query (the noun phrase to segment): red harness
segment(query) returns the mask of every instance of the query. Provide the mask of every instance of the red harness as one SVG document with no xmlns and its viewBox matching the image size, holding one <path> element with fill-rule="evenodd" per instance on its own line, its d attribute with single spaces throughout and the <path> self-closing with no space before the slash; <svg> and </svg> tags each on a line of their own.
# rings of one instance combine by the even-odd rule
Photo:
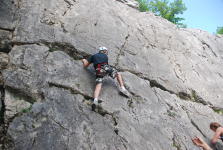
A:
<svg viewBox="0 0 223 150">
<path fill-rule="evenodd" d="M 109 63 L 105 62 L 105 63 L 101 63 L 97 64 L 97 69 L 96 67 L 97 73 L 95 74 L 100 75 L 101 73 L 101 66 Z"/>
</svg>

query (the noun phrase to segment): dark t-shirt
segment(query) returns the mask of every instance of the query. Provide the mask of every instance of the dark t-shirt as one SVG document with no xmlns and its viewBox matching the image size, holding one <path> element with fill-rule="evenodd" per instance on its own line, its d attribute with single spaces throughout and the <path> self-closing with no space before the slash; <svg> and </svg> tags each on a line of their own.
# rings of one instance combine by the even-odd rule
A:
<svg viewBox="0 0 223 150">
<path fill-rule="evenodd" d="M 97 64 L 104 63 L 108 63 L 108 56 L 106 54 L 102 53 L 99 53 L 95 54 L 88 58 L 87 60 L 89 63 L 93 63 L 95 68 L 97 67 Z"/>
</svg>

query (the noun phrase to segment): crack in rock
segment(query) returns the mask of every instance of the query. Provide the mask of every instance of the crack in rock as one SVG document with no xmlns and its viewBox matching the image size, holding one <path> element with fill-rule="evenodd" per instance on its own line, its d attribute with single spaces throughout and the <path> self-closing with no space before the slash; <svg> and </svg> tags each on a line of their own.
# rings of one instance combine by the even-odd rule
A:
<svg viewBox="0 0 223 150">
<path fill-rule="evenodd" d="M 155 43 L 159 43 L 157 36 L 157 32 L 155 26 L 153 25 L 151 25 L 152 30 L 154 37 L 154 39 Z"/>
<path fill-rule="evenodd" d="M 60 127 L 65 130 L 70 132 L 68 128 L 64 127 L 61 123 L 52 118 L 48 118 L 51 120 L 55 123 Z"/>
<path fill-rule="evenodd" d="M 2 108 L 0 110 L 0 125 L 4 124 L 4 119 L 5 105 L 4 101 L 5 97 L 5 90 L 3 86 L 4 85 L 0 85 L 0 100 Z"/>
<path fill-rule="evenodd" d="M 71 0 L 73 1 L 71 2 L 69 0 L 65 0 L 63 1 L 67 4 L 67 8 L 64 12 L 62 16 L 65 16 L 69 9 L 70 10 L 71 10 L 73 5 L 74 5 L 72 2 L 76 3 L 75 2 L 77 1 L 75 0 Z"/>
<path fill-rule="evenodd" d="M 207 138 L 205 134 L 203 133 L 199 127 L 191 118 L 188 111 L 185 107 L 182 107 L 182 108 L 186 113 L 188 117 L 188 118 L 193 126 L 203 135 L 203 137 Z"/>
<path fill-rule="evenodd" d="M 126 143 L 128 143 L 128 141 L 123 137 L 119 135 L 118 135 L 120 138 L 122 143 L 126 150 L 128 150 L 128 146 L 127 148 Z"/>
<path fill-rule="evenodd" d="M 83 92 L 80 91 L 71 87 L 64 85 L 56 83 L 50 82 L 48 82 L 49 86 L 49 87 L 53 87 L 62 88 L 69 91 L 73 94 L 78 94 L 82 95 L 85 99 L 90 100 L 88 99 L 93 99 L 93 97 L 83 93 Z"/>
<path fill-rule="evenodd" d="M 178 141 L 177 143 L 177 136 L 174 134 L 172 139 L 173 143 L 173 148 L 174 146 L 177 150 L 181 150 L 181 145 L 180 145 Z"/>
<path fill-rule="evenodd" d="M 130 7 L 138 10 L 138 6 L 139 8 L 138 4 L 139 5 L 137 1 L 131 0 L 133 1 L 125 0 L 115 0 L 126 5 Z"/>
<path fill-rule="evenodd" d="M 1 41 L 0 39 L 0 52 L 9 53 L 11 51 L 12 47 L 12 42 L 8 40 L 3 40 Z"/>
<path fill-rule="evenodd" d="M 124 72 L 126 72 L 124 71 L 129 72 L 135 75 L 144 80 L 150 81 L 149 82 L 151 87 L 155 87 L 167 92 L 171 94 L 173 94 L 178 95 L 176 93 L 168 89 L 156 81 L 157 80 L 151 79 L 143 75 L 143 73 L 134 71 L 127 69 L 119 69 L 120 71 Z"/>
<path fill-rule="evenodd" d="M 139 26 L 143 29 L 137 28 L 137 29 L 142 37 L 146 40 L 146 43 L 147 47 L 146 45 L 147 49 L 150 45 L 151 46 L 153 50 L 155 48 L 158 47 L 154 44 L 150 42 L 150 41 L 144 33 L 144 31 L 142 30 L 144 30 L 142 25 L 140 23 Z M 155 34 L 154 31 L 153 33 Z M 140 39 L 139 41 L 141 41 Z"/>
<path fill-rule="evenodd" d="M 90 100 L 94 99 L 93 98 L 93 97 L 86 94 L 76 89 L 71 88 L 71 87 L 59 84 L 57 83 L 49 82 L 48 81 L 49 87 L 53 87 L 62 88 L 69 91 L 73 94 L 77 94 L 82 95 L 85 99 Z M 111 116 L 114 123 L 114 126 L 117 126 L 118 122 L 117 121 L 117 117 L 115 116 L 115 112 L 112 113 L 106 110 L 99 105 L 96 109 L 96 111 L 94 112 L 96 112 L 102 116 L 104 117 L 105 115 L 109 115 Z M 101 101 L 100 99 L 99 101 Z"/>
<path fill-rule="evenodd" d="M 6 30 L 4 31 L 14 32 L 15 30 L 15 28 L 11 29 L 10 28 L 6 28 L 0 27 L 0 30 Z"/>
<path fill-rule="evenodd" d="M 1 104 L 0 113 L 0 136 L 1 134 L 0 139 L 0 146 L 1 144 L 0 149 L 5 149 L 6 145 L 5 147 L 6 135 L 8 126 L 7 125 L 5 121 L 5 111 L 6 111 L 4 99 L 5 99 L 5 89 L 2 84 L 1 86 L 0 84 L 0 100 Z"/>
<path fill-rule="evenodd" d="M 190 31 L 184 30 L 186 31 L 193 35 L 193 36 L 199 40 L 202 44 L 203 45 L 207 46 L 211 51 L 215 57 L 219 57 L 217 55 L 213 50 L 210 45 L 205 42 L 205 41 L 200 39 L 197 35 Z M 205 47 L 202 48 L 205 49 Z"/>
<path fill-rule="evenodd" d="M 125 39 L 124 43 L 120 46 L 122 47 L 118 48 L 119 50 L 119 52 L 117 56 L 115 66 L 117 67 L 119 65 L 119 61 L 120 57 L 123 53 L 123 50 L 125 46 L 128 41 L 128 39 L 130 36 L 129 32 L 125 38 Z"/>
<path fill-rule="evenodd" d="M 105 117 L 107 115 L 111 116 L 113 123 L 113 125 L 114 127 L 118 125 L 118 121 L 117 112 L 110 112 L 106 110 L 102 107 L 99 105 L 98 105 L 95 111 L 95 112 L 99 114 L 103 117 Z M 83 96 L 84 98 L 90 100 L 88 99 L 92 99 L 94 98 L 77 90 L 67 86 L 55 83 L 49 82 L 48 81 L 49 87 L 53 87 L 62 88 L 71 92 L 71 93 L 77 95 L 75 94 L 79 94 Z M 69 129 L 68 129 L 62 125 L 58 122 L 57 121 L 53 120 L 54 122 L 64 129 L 68 130 L 69 132 Z M 114 130 L 115 134 L 119 135 L 118 134 L 118 130 L 116 127 Z"/>
<path fill-rule="evenodd" d="M 181 92 L 177 93 L 177 96 L 182 99 L 185 100 L 194 102 L 199 103 L 204 105 L 208 105 L 211 109 L 212 105 L 211 103 L 206 101 L 201 97 L 198 95 L 196 91 L 191 89 L 190 92 L 191 90 L 191 94 L 185 93 L 186 92 Z"/>
<path fill-rule="evenodd" d="M 115 127 L 118 125 L 118 121 L 117 112 L 110 112 L 106 110 L 102 107 L 100 105 L 98 106 L 97 107 L 95 111 L 97 113 L 103 117 L 107 116 L 105 115 L 111 116 L 113 123 L 114 130 L 113 130 L 115 134 L 119 137 L 120 137 L 122 143 L 126 150 L 127 150 L 127 147 L 125 143 L 126 143 L 124 138 L 119 135 L 119 130 Z M 79 94 L 83 96 L 83 97 L 87 99 L 91 99 L 94 97 L 91 97 L 88 95 L 81 92 L 70 87 L 54 83 L 50 82 L 49 81 L 49 86 L 51 87 L 53 86 L 58 88 L 62 88 L 69 91 L 73 94 Z M 53 121 L 62 128 L 68 131 L 69 131 L 69 129 L 65 127 L 58 122 L 54 120 Z"/>
<path fill-rule="evenodd" d="M 92 55 L 90 54 L 80 50 L 76 49 L 72 44 L 64 42 L 49 42 L 42 40 L 38 41 L 28 42 L 17 42 L 15 41 L 11 44 L 16 45 L 31 45 L 33 44 L 40 45 L 42 44 L 48 47 L 49 47 L 49 51 L 51 52 L 58 51 L 62 51 L 69 55 L 69 56 L 75 60 L 78 60 L 89 57 Z"/>
<path fill-rule="evenodd" d="M 59 22 L 64 33 L 67 33 L 68 32 L 65 27 L 64 24 L 64 22 L 60 21 Z"/>
<path fill-rule="evenodd" d="M 201 130 L 198 126 L 199 125 L 195 125 L 197 124 L 191 119 L 190 118 L 191 124 L 203 135 L 206 139 L 207 137 L 206 136 Z"/>
<path fill-rule="evenodd" d="M 16 94 L 16 95 L 24 98 L 24 100 L 32 104 L 37 101 L 38 98 L 42 99 L 44 98 L 42 93 L 36 93 L 32 95 L 33 94 L 27 93 L 28 92 L 21 89 L 14 88 L 7 85 L 6 84 L 5 89 L 6 89 L 11 92 Z"/>
<path fill-rule="evenodd" d="M 170 93 L 171 94 L 176 94 L 176 93 L 170 90 L 169 90 L 155 80 L 152 80 L 146 77 L 143 78 L 149 81 L 150 81 L 150 86 L 152 87 L 156 87 L 164 91 L 166 91 Z"/>
<path fill-rule="evenodd" d="M 91 55 L 83 51 L 81 51 L 77 49 L 72 45 L 68 43 L 59 42 L 55 42 L 51 43 L 45 42 L 44 44 L 48 46 L 51 49 L 49 50 L 50 52 L 57 51 L 62 51 L 66 53 L 75 60 L 79 60 L 90 56 Z"/>
<path fill-rule="evenodd" d="M 201 43 L 209 48 L 215 57 L 219 57 L 217 55 L 213 50 L 210 45 L 205 42 L 206 41 L 201 40 Z M 204 49 L 206 48 L 204 47 L 203 47 Z"/>
<path fill-rule="evenodd" d="M 12 47 L 12 43 L 11 41 L 13 37 L 12 38 L 14 30 L 13 28 L 13 30 L 9 29 L 6 29 L 0 28 L 0 33 L 3 32 L 3 35 L 0 36 L 0 52 L 9 53 L 11 51 Z"/>
<path fill-rule="evenodd" d="M 180 99 L 194 102 L 209 106 L 211 108 L 215 111 L 215 112 L 219 110 L 223 112 L 223 108 L 215 107 L 209 102 L 205 101 L 202 97 L 198 95 L 196 91 L 192 89 L 190 91 L 191 93 L 189 94 L 185 92 L 179 92 L 177 93 L 173 91 L 166 88 L 166 87 L 159 83 L 155 80 L 149 78 L 143 75 L 143 73 L 134 71 L 127 69 L 119 69 L 120 71 L 125 72 L 125 71 L 133 74 L 144 80 L 145 80 L 149 81 L 150 85 L 151 88 L 155 87 L 161 89 L 163 91 L 165 91 L 171 94 L 173 94 L 180 98 Z M 128 104 L 131 106 L 132 104 L 131 100 Z M 130 93 L 133 95 L 134 95 L 134 93 Z M 216 108 L 218 109 L 215 109 Z"/>
<path fill-rule="evenodd" d="M 214 112 L 218 113 L 219 114 L 223 115 L 223 108 L 214 106 L 210 106 L 210 108 L 212 108 Z"/>
</svg>

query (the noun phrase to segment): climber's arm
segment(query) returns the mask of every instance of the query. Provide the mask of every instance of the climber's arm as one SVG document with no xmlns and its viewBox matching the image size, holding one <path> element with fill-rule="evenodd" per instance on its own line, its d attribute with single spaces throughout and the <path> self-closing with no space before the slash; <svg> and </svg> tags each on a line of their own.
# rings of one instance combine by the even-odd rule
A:
<svg viewBox="0 0 223 150">
<path fill-rule="evenodd" d="M 200 147 L 204 150 L 212 150 L 207 143 L 200 138 L 198 137 L 196 137 L 192 139 L 192 141 L 196 146 Z"/>
<path fill-rule="evenodd" d="M 81 60 L 83 64 L 83 68 L 84 66 L 85 68 L 89 66 L 91 64 L 87 59 L 83 59 Z"/>
</svg>

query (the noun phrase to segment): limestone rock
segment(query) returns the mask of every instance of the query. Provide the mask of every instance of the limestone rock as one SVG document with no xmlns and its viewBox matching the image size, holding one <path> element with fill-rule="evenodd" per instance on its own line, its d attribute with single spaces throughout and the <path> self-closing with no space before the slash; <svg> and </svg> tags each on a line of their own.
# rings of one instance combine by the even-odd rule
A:
<svg viewBox="0 0 223 150">
<path fill-rule="evenodd" d="M 11 49 L 11 44 L 10 40 L 12 39 L 12 33 L 10 31 L 0 30 L 0 52 L 3 52 L 8 53 Z"/>
<path fill-rule="evenodd" d="M 51 88 L 46 91 L 46 103 L 37 103 L 33 105 L 33 109 L 30 113 L 25 115 L 20 118 L 16 118 L 13 123 L 9 128 L 9 134 L 13 139 L 15 141 L 27 141 L 21 143 L 17 145 L 17 149 L 42 149 L 44 146 L 44 149 L 125 149 L 125 145 L 123 144 L 121 138 L 116 135 L 108 121 L 104 120 L 99 114 L 92 113 L 87 107 L 82 104 L 83 97 L 79 95 L 72 95 L 69 91 L 57 88 Z M 23 131 L 20 133 L 16 132 L 18 131 Z M 49 140 L 45 140 L 47 136 Z"/>
<path fill-rule="evenodd" d="M 0 135 L 1 133 L 0 142 L 0 149 L 2 150 L 3 148 L 3 143 L 4 135 L 3 137 L 4 131 L 4 108 L 3 103 L 4 99 L 4 95 L 2 87 L 2 85 L 0 85 Z"/>
<path fill-rule="evenodd" d="M 0 100 L 1 98 L 0 103 L 0 112 L 2 112 L 2 93 L 0 91 Z"/>
<path fill-rule="evenodd" d="M 11 89 L 18 90 L 29 98 L 29 101 L 32 102 L 38 101 L 41 97 L 41 90 L 45 84 L 47 77 L 45 73 L 44 59 L 48 54 L 47 52 L 48 48 L 43 46 L 31 45 L 33 46 L 26 45 L 28 46 L 18 46 L 20 47 L 15 46 L 12 50 L 9 55 L 10 57 L 10 64 L 8 64 L 14 67 L 7 69 L 3 72 L 3 76 L 5 79 L 5 86 L 7 86 L 11 88 Z M 14 70 L 15 69 L 18 71 L 14 72 Z"/>
<path fill-rule="evenodd" d="M 10 92 L 10 90 L 6 90 L 5 92 L 5 96 L 4 100 L 6 112 L 5 113 L 5 121 L 8 122 L 6 121 L 10 119 L 19 113 L 29 112 L 28 111 L 30 110 L 31 106 L 31 105 L 28 101 L 26 97 L 24 97 L 18 93 L 14 92 Z"/>
<path fill-rule="evenodd" d="M 133 8 L 138 8 L 138 4 L 139 5 L 137 1 L 135 0 L 116 0 L 119 1 Z"/>
<path fill-rule="evenodd" d="M 14 23 L 16 14 L 15 13 L 15 12 L 19 6 L 20 1 L 18 0 L 1 0 L 0 5 L 0 15 L 1 13 L 0 18 L 1 22 L 0 23 L 0 29 L 13 30 L 15 24 Z"/>
<path fill-rule="evenodd" d="M 222 39 L 201 30 L 179 29 L 174 25 L 164 19 L 157 17 L 150 13 L 141 13 L 136 10 L 126 6 L 113 0 L 95 1 L 91 2 L 83 1 L 76 1 L 68 4 L 61 0 L 52 3 L 39 1 L 24 3 L 23 7 L 25 8 L 26 13 L 20 11 L 21 22 L 16 29 L 13 40 L 19 42 L 35 43 L 44 42 L 51 43 L 58 42 L 71 44 L 76 50 L 90 54 L 95 53 L 98 46 L 105 45 L 110 49 L 110 63 L 116 66 L 122 70 L 129 70 L 137 74 L 141 74 L 145 77 L 148 78 L 158 85 L 162 85 L 167 90 L 173 92 L 179 95 L 185 95 L 193 99 L 199 99 L 198 101 L 218 107 L 222 105 L 221 96 L 222 76 L 221 78 L 222 71 L 217 66 L 222 63 L 221 54 Z M 33 8 L 31 4 L 35 3 L 38 7 Z M 33 19 L 39 20 L 36 23 Z M 60 4 L 60 9 L 56 8 Z"/>
<path fill-rule="evenodd" d="M 5 53 L 0 52 L 0 69 L 3 70 L 1 69 L 6 69 L 7 66 L 9 62 L 9 56 Z"/>
<path fill-rule="evenodd" d="M 4 101 L 6 108 L 16 107 L 20 109 L 13 109 L 13 113 L 6 112 L 13 120 L 9 124 L 6 137 L 9 141 L 7 149 L 53 149 L 57 150 L 70 149 L 115 149 L 140 150 L 151 149 L 158 150 L 162 149 L 173 150 L 200 149 L 193 145 L 191 138 L 198 135 L 208 142 L 213 135 L 209 127 L 209 122 L 216 121 L 222 124 L 223 120 L 221 113 L 222 109 L 222 95 L 223 83 L 222 58 L 223 37 L 212 35 L 204 31 L 192 29 L 181 29 L 164 19 L 149 12 L 143 13 L 126 5 L 129 1 L 121 0 L 122 4 L 116 0 L 39 0 L 24 0 L 19 2 L 19 7 L 8 7 L 1 10 L 4 14 L 0 18 L 4 18 L 16 11 L 16 16 L 0 23 L 11 30 L 2 31 L 9 39 L 13 47 L 8 51 L 9 63 L 2 72 L 6 94 Z M 102 101 L 96 113 L 92 112 L 89 105 L 95 85 L 95 72 L 92 66 L 87 69 L 83 68 L 80 59 L 85 58 L 97 52 L 98 46 L 106 46 L 109 50 L 109 63 L 121 71 L 126 87 L 131 94 L 131 98 L 127 98 L 120 95 L 118 82 L 106 77 L 100 97 Z M 30 108 L 28 112 L 19 113 L 24 109 Z M 216 149 L 223 149 L 220 143 Z M 4 4 L 10 4 L 5 0 L 3 0 Z"/>
</svg>

